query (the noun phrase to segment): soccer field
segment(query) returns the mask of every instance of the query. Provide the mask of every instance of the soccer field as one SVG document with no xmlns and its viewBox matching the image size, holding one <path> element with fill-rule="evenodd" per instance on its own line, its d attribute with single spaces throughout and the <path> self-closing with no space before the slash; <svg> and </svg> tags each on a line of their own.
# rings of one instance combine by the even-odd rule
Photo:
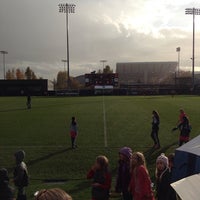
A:
<svg viewBox="0 0 200 200">
<path fill-rule="evenodd" d="M 173 98 L 169 96 L 150 96 L 138 97 L 130 96 L 118 97 L 108 96 L 104 97 L 100 96 L 98 97 L 32 97 L 32 110 L 26 110 L 26 97 L 0 97 L 0 121 L 1 125 L 0 138 L 0 167 L 5 167 L 9 169 L 10 177 L 12 177 L 12 170 L 15 165 L 13 155 L 16 150 L 23 149 L 26 153 L 26 160 L 31 178 L 30 185 L 27 190 L 29 199 L 33 199 L 33 193 L 38 190 L 44 188 L 58 187 L 62 188 L 70 193 L 74 200 L 83 199 L 90 199 L 90 183 L 85 179 L 87 171 L 93 163 L 96 157 L 101 154 L 106 155 L 110 161 L 110 168 L 113 174 L 113 187 L 114 187 L 119 148 L 125 146 L 130 146 L 135 151 L 144 151 L 152 178 L 153 177 L 156 157 L 162 152 L 168 153 L 173 152 L 177 146 L 178 138 L 178 132 L 171 133 L 171 129 L 175 126 L 178 119 L 179 109 L 183 108 L 188 115 L 192 126 L 191 139 L 200 133 L 199 119 L 200 113 L 200 97 L 192 96 L 176 96 Z M 151 127 L 151 114 L 154 109 L 158 110 L 161 121 L 159 135 L 161 142 L 161 149 L 155 151 L 151 151 L 151 147 L 153 143 L 150 137 Z M 74 150 L 70 149 L 69 127 L 70 121 L 72 116 L 76 116 L 79 129 L 78 142 L 78 149 Z M 47 181 L 59 181 L 65 181 L 65 183 L 53 183 Z"/>
</svg>

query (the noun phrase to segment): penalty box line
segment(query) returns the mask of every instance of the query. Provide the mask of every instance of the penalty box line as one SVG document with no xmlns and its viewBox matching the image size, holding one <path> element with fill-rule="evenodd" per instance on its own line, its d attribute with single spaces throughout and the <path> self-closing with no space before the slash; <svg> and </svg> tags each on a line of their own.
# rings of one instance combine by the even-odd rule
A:
<svg viewBox="0 0 200 200">
<path fill-rule="evenodd" d="M 106 112 L 105 101 L 105 97 L 103 94 L 103 120 L 104 134 L 104 145 L 106 149 L 108 147 L 107 134 L 107 129 L 106 116 Z"/>
</svg>

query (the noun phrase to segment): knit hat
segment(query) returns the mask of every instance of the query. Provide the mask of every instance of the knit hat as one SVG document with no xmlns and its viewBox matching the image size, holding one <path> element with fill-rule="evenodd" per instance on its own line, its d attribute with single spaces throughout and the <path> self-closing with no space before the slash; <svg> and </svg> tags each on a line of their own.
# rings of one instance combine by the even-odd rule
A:
<svg viewBox="0 0 200 200">
<path fill-rule="evenodd" d="M 125 156 L 129 159 L 131 159 L 132 155 L 132 149 L 128 147 L 124 147 L 120 149 L 119 153 Z"/>
<path fill-rule="evenodd" d="M 159 155 L 156 161 L 156 163 L 160 161 L 161 162 L 167 167 L 168 167 L 169 163 L 168 159 L 163 152 L 160 156 Z"/>
<path fill-rule="evenodd" d="M 7 169 L 3 168 L 1 169 L 0 170 L 0 181 L 8 181 L 9 180 L 8 173 Z"/>
<path fill-rule="evenodd" d="M 14 154 L 14 155 L 16 159 L 17 162 L 22 162 L 24 160 L 25 156 L 25 152 L 22 150 L 19 151 Z"/>
</svg>

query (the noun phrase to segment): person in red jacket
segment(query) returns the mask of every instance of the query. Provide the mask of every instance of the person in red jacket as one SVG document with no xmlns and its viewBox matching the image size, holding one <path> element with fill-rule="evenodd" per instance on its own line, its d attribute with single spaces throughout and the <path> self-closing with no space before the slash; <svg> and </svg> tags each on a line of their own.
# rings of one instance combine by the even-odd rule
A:
<svg viewBox="0 0 200 200">
<path fill-rule="evenodd" d="M 132 156 L 132 161 L 131 172 L 132 172 L 130 184 L 130 190 L 134 200 L 155 200 L 153 194 L 151 186 L 151 182 L 150 178 L 146 165 L 145 159 L 143 154 L 139 152 L 135 152 Z"/>
<path fill-rule="evenodd" d="M 95 163 L 90 170 L 87 175 L 87 179 L 92 179 L 93 177 L 92 188 L 92 200 L 108 200 L 109 198 L 109 193 L 111 186 L 111 174 L 109 173 L 108 166 L 109 161 L 108 161 L 107 157 L 103 156 L 98 156 Z"/>
</svg>

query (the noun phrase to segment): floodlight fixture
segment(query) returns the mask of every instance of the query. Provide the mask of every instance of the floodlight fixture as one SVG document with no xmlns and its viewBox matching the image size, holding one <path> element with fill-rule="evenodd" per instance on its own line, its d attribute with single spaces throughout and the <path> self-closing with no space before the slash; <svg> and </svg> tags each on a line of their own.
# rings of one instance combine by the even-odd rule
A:
<svg viewBox="0 0 200 200">
<path fill-rule="evenodd" d="M 76 5 L 75 4 L 71 4 L 65 3 L 66 4 L 61 4 L 57 5 L 59 6 L 59 12 L 61 13 L 65 13 L 66 15 L 66 51 L 67 57 L 66 55 L 67 59 L 67 68 L 68 84 L 68 90 L 70 87 L 70 74 L 69 59 L 69 29 L 68 14 L 71 13 L 75 13 L 75 9 Z"/>
</svg>

